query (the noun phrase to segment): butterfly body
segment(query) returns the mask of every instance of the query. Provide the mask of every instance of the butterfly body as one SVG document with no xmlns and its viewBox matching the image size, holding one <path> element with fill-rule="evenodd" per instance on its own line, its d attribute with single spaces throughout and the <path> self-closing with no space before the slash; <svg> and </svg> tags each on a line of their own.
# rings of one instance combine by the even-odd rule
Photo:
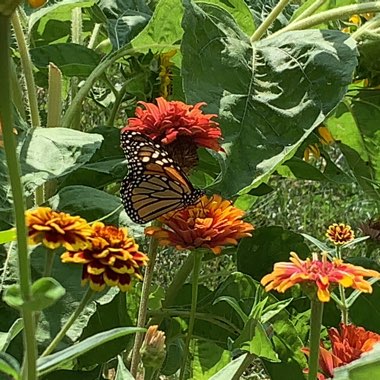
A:
<svg viewBox="0 0 380 380">
<path fill-rule="evenodd" d="M 128 161 L 128 175 L 122 182 L 120 192 L 123 204 L 126 211 L 129 216 L 134 222 L 142 224 L 155 219 L 171 211 L 183 208 L 189 205 L 195 204 L 204 193 L 202 190 L 194 188 L 182 170 L 170 157 L 168 153 L 161 145 L 156 143 L 148 137 L 139 132 L 133 131 L 126 131 L 121 134 L 121 145 Z"/>
</svg>

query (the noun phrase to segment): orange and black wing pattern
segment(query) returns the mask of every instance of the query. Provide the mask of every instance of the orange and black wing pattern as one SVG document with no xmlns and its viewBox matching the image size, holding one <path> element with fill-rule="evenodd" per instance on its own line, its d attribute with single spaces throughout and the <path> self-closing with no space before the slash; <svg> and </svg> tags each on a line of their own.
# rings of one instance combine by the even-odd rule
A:
<svg viewBox="0 0 380 380">
<path fill-rule="evenodd" d="M 131 220 L 137 223 L 142 224 L 155 219 L 171 211 L 183 208 L 189 205 L 195 204 L 204 193 L 203 191 L 194 188 L 180 167 L 170 158 L 168 153 L 161 145 L 156 143 L 144 134 L 134 131 L 128 131 L 121 134 L 121 146 L 125 154 L 128 161 L 128 174 L 122 182 L 120 193 L 124 207 Z"/>
</svg>

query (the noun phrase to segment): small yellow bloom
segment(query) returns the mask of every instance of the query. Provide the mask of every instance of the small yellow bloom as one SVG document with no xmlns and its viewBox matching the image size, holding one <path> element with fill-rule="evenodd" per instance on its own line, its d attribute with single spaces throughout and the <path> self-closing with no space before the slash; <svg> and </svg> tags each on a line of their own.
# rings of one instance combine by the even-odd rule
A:
<svg viewBox="0 0 380 380">
<path fill-rule="evenodd" d="M 166 347 L 165 342 L 166 338 L 164 332 L 159 330 L 157 325 L 149 326 L 148 331 L 147 331 L 140 351 L 143 363 L 145 368 L 149 367 L 156 369 L 160 368 L 165 358 L 166 354 Z"/>
<path fill-rule="evenodd" d="M 327 232 L 326 230 L 326 235 L 330 241 L 334 243 L 336 245 L 342 245 L 351 241 L 354 240 L 355 236 L 350 226 L 343 223 L 334 223 L 328 227 Z"/>
<path fill-rule="evenodd" d="M 335 141 L 327 127 L 323 126 L 319 126 L 317 130 L 320 137 L 319 138 L 320 142 L 324 145 L 331 145 Z"/>
<path fill-rule="evenodd" d="M 30 210 L 26 211 L 26 223 L 28 230 L 28 235 L 30 244 L 37 244 L 41 243 L 51 249 L 55 249 L 63 245 L 67 249 L 72 250 L 81 249 L 89 245 L 88 237 L 92 234 L 92 229 L 85 219 L 78 216 L 72 216 L 66 213 L 53 211 L 51 208 L 45 207 L 40 207 L 34 210 Z"/>
<path fill-rule="evenodd" d="M 366 293 L 371 293 L 372 289 L 371 284 L 367 281 L 363 277 L 380 277 L 380 273 L 373 270 L 368 270 L 362 267 L 345 263 L 340 259 L 334 258 L 331 262 L 327 260 L 327 253 L 322 253 L 322 260 L 314 253 L 312 259 L 308 258 L 304 261 L 300 259 L 296 253 L 291 252 L 290 262 L 279 262 L 275 264 L 273 272 L 263 277 L 261 283 L 265 288 L 266 291 L 275 290 L 282 293 L 296 284 L 315 284 L 317 291 L 317 297 L 322 302 L 328 302 L 330 299 L 331 286 L 337 284 L 359 290 Z"/>
</svg>

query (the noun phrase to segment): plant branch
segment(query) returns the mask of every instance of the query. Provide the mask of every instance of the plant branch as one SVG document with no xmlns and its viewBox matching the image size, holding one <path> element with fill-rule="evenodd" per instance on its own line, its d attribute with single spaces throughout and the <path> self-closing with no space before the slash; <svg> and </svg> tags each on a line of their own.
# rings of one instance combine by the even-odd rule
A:
<svg viewBox="0 0 380 380">
<path fill-rule="evenodd" d="M 310 16 L 314 14 L 314 12 L 318 10 L 326 1 L 327 0 L 316 0 L 316 1 L 297 17 L 297 18 L 294 19 L 298 21 L 300 20 Z"/>
<path fill-rule="evenodd" d="M 280 0 L 267 17 L 260 25 L 253 34 L 250 39 L 251 43 L 258 41 L 264 34 L 272 23 L 274 22 L 278 15 L 279 15 L 289 2 L 289 0 Z"/>
<path fill-rule="evenodd" d="M 323 303 L 316 299 L 311 301 L 311 317 L 310 326 L 309 347 L 310 351 L 309 356 L 309 367 L 308 380 L 316 380 L 318 371 L 319 363 L 320 338 L 320 334 L 322 322 L 323 310 Z"/>
<path fill-rule="evenodd" d="M 370 2 L 345 6 L 340 7 L 319 13 L 319 14 L 308 17 L 302 20 L 293 22 L 282 29 L 272 34 L 269 38 L 271 38 L 288 31 L 309 29 L 322 23 L 339 19 L 346 18 L 354 14 L 360 14 L 370 12 L 380 12 L 380 0 L 375 2 Z"/>
<path fill-rule="evenodd" d="M 66 322 L 59 332 L 49 345 L 41 355 L 43 357 L 48 355 L 53 352 L 56 347 L 59 343 L 64 337 L 66 333 L 81 313 L 85 307 L 89 302 L 94 294 L 94 292 L 89 286 L 83 297 L 81 301 L 74 312 Z"/>
<path fill-rule="evenodd" d="M 31 299 L 31 280 L 30 265 L 28 253 L 27 236 L 27 229 L 25 223 L 25 206 L 19 162 L 16 152 L 16 145 L 13 130 L 12 103 L 10 77 L 10 49 L 9 45 L 10 37 L 10 18 L 0 15 L 0 94 L 0 126 L 3 133 L 4 147 L 9 177 L 13 199 L 13 205 L 17 234 L 17 248 L 18 260 L 19 282 L 21 296 L 23 301 L 23 305 L 21 310 L 24 326 L 23 332 L 25 353 L 23 367 L 23 379 L 36 380 L 36 358 L 37 354 L 35 336 L 34 314 L 27 304 Z"/>
<path fill-rule="evenodd" d="M 153 276 L 154 268 L 157 255 L 158 240 L 152 237 L 150 240 L 148 255 L 149 261 L 147 267 L 145 271 L 139 308 L 138 316 L 137 327 L 145 327 L 150 289 L 151 284 Z M 136 378 L 138 366 L 140 361 L 140 350 L 143 341 L 144 333 L 136 333 L 133 350 L 130 371 L 132 376 Z M 159 226 L 162 224 L 159 222 L 153 222 L 152 225 L 155 226 Z"/>
<path fill-rule="evenodd" d="M 193 335 L 198 297 L 198 283 L 203 254 L 203 250 L 196 250 L 191 253 L 191 255 L 193 258 L 193 267 L 192 290 L 192 298 L 191 307 L 188 330 L 185 342 L 185 347 L 183 357 L 183 361 L 180 373 L 179 380 L 184 380 L 185 373 L 186 371 L 187 359 L 189 355 L 190 343 Z"/>
</svg>

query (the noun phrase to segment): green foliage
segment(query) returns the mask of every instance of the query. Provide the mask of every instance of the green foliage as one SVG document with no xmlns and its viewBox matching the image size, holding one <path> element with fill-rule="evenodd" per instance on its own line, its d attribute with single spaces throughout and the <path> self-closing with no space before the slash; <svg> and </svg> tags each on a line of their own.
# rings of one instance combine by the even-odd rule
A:
<svg viewBox="0 0 380 380">
<path fill-rule="evenodd" d="M 163 80 L 169 81 L 169 99 L 194 104 L 205 101 L 204 112 L 216 114 L 223 136 L 221 153 L 199 148 L 199 163 L 190 176 L 193 185 L 232 200 L 247 213 L 247 219 L 257 225 L 251 236 L 226 249 L 218 259 L 211 253 L 204 262 L 195 316 L 195 325 L 190 347 L 191 360 L 185 361 L 185 336 L 188 332 L 192 292 L 187 273 L 173 293 L 170 282 L 177 272 L 182 256 L 169 249 L 160 252 L 147 307 L 150 322 L 166 333 L 166 357 L 159 374 L 172 378 L 185 365 L 186 379 L 232 379 L 237 373 L 261 371 L 273 380 L 286 379 L 303 380 L 307 363 L 301 348 L 308 345 L 310 304 L 298 286 L 283 295 L 265 293 L 259 282 L 277 262 L 289 262 L 289 253 L 294 250 L 302 260 L 323 249 L 333 255 L 336 251 L 324 242 L 324 231 L 330 223 L 344 221 L 354 226 L 377 214 L 380 186 L 380 134 L 378 126 L 380 103 L 378 67 L 377 25 L 360 36 L 360 43 L 339 30 L 346 20 L 322 19 L 317 28 L 285 32 L 281 29 L 305 17 L 315 4 L 312 0 L 294 2 L 284 7 L 256 41 L 252 37 L 280 2 L 273 0 L 183 0 L 55 0 L 38 9 L 27 7 L 21 17 L 31 61 L 29 65 L 39 87 L 30 84 L 26 74 L 25 60 L 17 34 L 11 42 L 14 96 L 15 136 L 27 208 L 43 205 L 82 217 L 91 222 L 100 220 L 107 225 L 126 226 L 131 237 L 138 240 L 141 252 L 148 252 L 143 226 L 133 224 L 122 208 L 119 195 L 120 182 L 128 172 L 119 139 L 121 129 L 134 114 L 138 101 L 152 102 L 162 94 Z M 86 291 L 80 286 L 82 265 L 60 263 L 61 247 L 55 251 L 51 274 L 46 275 L 49 253 L 41 244 L 30 248 L 30 299 L 26 301 L 20 283 L 12 196 L 0 133 L 0 290 L 3 296 L 0 305 L 0 371 L 12 379 L 22 379 L 21 368 L 25 349 L 20 334 L 25 325 L 18 312 L 22 307 L 38 311 L 38 329 L 33 337 L 41 354 L 77 309 Z M 57 345 L 55 353 L 38 357 L 38 374 L 45 380 L 101 378 L 109 369 L 116 372 L 116 379 L 132 379 L 128 361 L 133 352 L 134 334 L 142 330 L 136 327 L 141 287 L 134 285 L 127 295 L 112 288 L 99 293 L 86 305 Z M 372 280 L 373 294 L 347 293 L 350 321 L 380 334 L 379 321 L 372 316 L 379 314 L 379 285 Z M 347 262 L 378 270 L 379 263 L 375 253 L 365 258 L 362 249 L 365 238 L 359 237 L 340 250 Z M 375 374 L 378 352 L 338 372 L 336 377 L 358 379 Z M 49 111 L 45 105 L 52 90 L 60 94 L 62 113 L 57 116 L 56 128 L 46 128 Z M 326 327 L 337 325 L 340 315 L 335 303 L 325 305 L 324 323 Z M 357 4 L 352 0 L 324 1 L 314 14 L 351 4 Z M 53 62 L 62 73 L 62 88 L 55 89 L 47 68 Z M 335 141 L 324 142 L 317 128 L 323 124 L 331 133 Z M 305 151 L 312 143 L 319 155 L 306 160 Z M 34 113 L 39 113 L 42 128 L 31 128 Z M 174 54 L 166 64 L 162 53 Z M 353 78 L 365 79 L 352 85 Z M 34 109 L 33 96 L 39 106 Z M 258 358 L 250 368 L 253 356 Z"/>
<path fill-rule="evenodd" d="M 244 193 L 257 186 L 273 172 L 277 166 L 293 156 L 301 143 L 323 120 L 326 116 L 341 100 L 351 79 L 353 70 L 357 62 L 355 44 L 342 33 L 335 31 L 288 32 L 275 39 L 264 39 L 251 47 L 248 39 L 227 13 L 212 5 L 201 7 L 187 3 L 183 24 L 185 32 L 182 45 L 184 86 L 188 99 L 194 102 L 201 98 L 207 102 L 211 111 L 219 114 L 223 125 L 224 147 L 227 153 L 225 166 L 226 170 L 218 187 L 226 194 Z M 218 25 L 212 22 L 212 18 L 219 19 Z M 305 83 L 294 87 L 292 83 Z M 326 77 L 330 85 L 326 86 Z M 272 92 L 268 93 L 268 88 L 272 88 Z"/>
</svg>

